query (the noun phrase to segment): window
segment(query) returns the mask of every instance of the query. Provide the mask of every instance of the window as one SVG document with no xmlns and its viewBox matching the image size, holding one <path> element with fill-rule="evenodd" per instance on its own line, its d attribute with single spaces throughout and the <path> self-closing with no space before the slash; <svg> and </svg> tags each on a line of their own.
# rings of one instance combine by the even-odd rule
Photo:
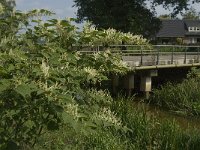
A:
<svg viewBox="0 0 200 150">
<path fill-rule="evenodd" d="M 195 27 L 189 27 L 189 31 L 195 31 Z"/>
<path fill-rule="evenodd" d="M 200 27 L 190 27 L 189 26 L 188 31 L 193 32 L 200 32 Z"/>
</svg>

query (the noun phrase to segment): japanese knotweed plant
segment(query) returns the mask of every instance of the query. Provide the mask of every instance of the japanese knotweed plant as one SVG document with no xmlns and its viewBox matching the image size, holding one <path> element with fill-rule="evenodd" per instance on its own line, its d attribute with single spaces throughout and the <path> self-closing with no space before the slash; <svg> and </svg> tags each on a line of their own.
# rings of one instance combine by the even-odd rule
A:
<svg viewBox="0 0 200 150">
<path fill-rule="evenodd" d="M 124 33 L 111 28 L 104 30 L 99 30 L 89 22 L 88 22 L 83 26 L 83 30 L 84 31 L 80 32 L 78 43 L 81 44 L 85 44 L 91 46 L 96 46 L 101 45 L 105 46 L 114 45 L 121 45 L 123 42 L 123 44 L 142 45 L 151 46 L 148 44 L 148 40 L 142 37 L 144 36 L 140 35 L 134 35 L 131 33 Z"/>
<path fill-rule="evenodd" d="M 94 35 L 88 37 L 84 30 L 81 32 L 77 30 L 77 27 L 71 24 L 70 20 L 62 20 L 52 19 L 44 22 L 40 19 L 44 15 L 51 15 L 51 12 L 44 10 L 34 10 L 27 13 L 15 12 L 3 19 L 0 19 L 1 32 L 0 53 L 0 149 L 32 149 L 38 142 L 39 137 L 45 135 L 49 130 L 54 131 L 64 126 L 72 128 L 77 132 L 88 131 L 88 129 L 98 128 L 98 124 L 100 112 L 104 111 L 103 118 L 104 122 L 108 121 L 110 126 L 115 125 L 116 121 L 120 122 L 109 109 L 110 108 L 102 103 L 108 104 L 113 99 L 106 94 L 96 91 L 91 91 L 84 85 L 100 82 L 107 79 L 107 74 L 112 73 L 120 74 L 125 73 L 130 69 L 119 58 L 108 51 L 106 51 L 92 55 L 83 55 L 76 51 L 73 46 L 78 43 L 87 44 L 89 42 L 82 39 L 89 39 L 89 41 L 95 43 L 96 40 L 103 43 L 98 36 L 105 32 L 96 30 Z M 108 120 L 109 116 L 117 121 Z M 92 114 L 96 115 L 97 120 L 95 123 L 95 118 Z M 98 99 L 93 103 L 94 97 Z M 29 26 L 34 23 L 34 26 Z M 2 9 L 1 11 L 6 11 Z"/>
</svg>

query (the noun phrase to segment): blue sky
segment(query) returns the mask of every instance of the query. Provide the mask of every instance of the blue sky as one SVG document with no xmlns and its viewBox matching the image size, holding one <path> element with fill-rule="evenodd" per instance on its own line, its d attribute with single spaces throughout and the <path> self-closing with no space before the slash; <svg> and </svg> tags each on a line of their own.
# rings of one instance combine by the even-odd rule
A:
<svg viewBox="0 0 200 150">
<path fill-rule="evenodd" d="M 25 10 L 30 10 L 35 8 L 39 8 L 37 9 L 43 8 L 48 9 L 53 11 L 57 14 L 56 17 L 61 18 L 68 17 L 72 17 L 72 18 L 76 16 L 76 10 L 78 10 L 74 7 L 72 7 L 74 3 L 73 4 L 73 0 L 16 0 L 17 8 L 18 10 L 27 11 Z M 168 11 L 163 9 L 162 7 L 158 7 L 157 10 L 158 15 L 161 14 L 165 14 L 170 12 Z M 196 11 L 200 11 L 200 4 L 193 5 L 198 10 Z"/>
<path fill-rule="evenodd" d="M 60 18 L 69 17 L 73 17 L 77 16 L 75 14 L 77 9 L 73 7 L 73 0 L 16 0 L 17 9 L 20 10 L 24 11 L 34 9 L 38 9 L 42 8 L 51 10 L 55 12 L 57 17 Z"/>
</svg>

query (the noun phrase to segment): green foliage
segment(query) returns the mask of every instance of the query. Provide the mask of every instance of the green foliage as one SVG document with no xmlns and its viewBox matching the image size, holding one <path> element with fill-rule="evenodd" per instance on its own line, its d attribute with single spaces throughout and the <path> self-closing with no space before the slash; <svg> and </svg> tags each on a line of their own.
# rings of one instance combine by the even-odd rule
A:
<svg viewBox="0 0 200 150">
<path fill-rule="evenodd" d="M 190 79 L 190 78 L 194 78 L 198 80 L 198 79 L 200 76 L 200 69 L 195 67 L 192 67 L 190 72 L 187 74 L 187 78 Z"/>
<path fill-rule="evenodd" d="M 161 121 L 147 112 L 143 109 L 136 108 L 132 103 L 133 99 L 128 99 L 120 98 L 114 102 L 112 106 L 112 110 L 116 112 L 117 116 L 122 119 L 122 124 L 126 125 L 126 126 L 129 130 L 123 134 L 125 136 L 121 136 L 119 137 L 127 142 L 126 145 L 128 150 L 129 149 L 161 149 L 185 149 L 185 147 L 189 148 L 190 149 L 198 149 L 199 141 L 198 141 L 200 137 L 198 131 L 194 130 L 194 132 L 190 130 L 184 130 L 179 127 L 176 123 L 168 120 L 163 120 Z M 122 138 L 124 137 L 125 139 Z"/>
<path fill-rule="evenodd" d="M 95 29 L 86 33 L 85 30 L 82 32 L 78 31 L 76 26 L 72 25 L 70 20 L 61 20 L 53 19 L 43 22 L 41 17 L 47 16 L 53 13 L 43 9 L 41 10 L 34 10 L 27 13 L 16 12 L 12 12 L 12 15 L 0 20 L 1 43 L 0 44 L 0 145 L 0 149 L 20 149 L 24 150 L 35 149 L 115 149 L 133 149 L 148 148 L 149 144 L 152 139 L 149 135 L 157 136 L 156 140 L 164 138 L 163 130 L 158 130 L 162 137 L 156 134 L 150 134 L 156 128 L 153 128 L 155 122 L 151 122 L 147 115 L 143 113 L 132 113 L 132 109 L 125 103 L 115 103 L 107 91 L 91 89 L 95 84 L 99 84 L 103 81 L 108 80 L 108 75 L 112 73 L 119 74 L 124 74 L 130 69 L 121 60 L 119 56 L 111 53 L 108 49 L 91 55 L 86 55 L 77 51 L 81 44 L 97 45 L 98 44 L 103 45 L 115 43 L 110 35 L 115 35 L 121 37 L 117 40 L 124 40 L 128 43 L 143 44 L 149 45 L 141 36 L 134 36 L 130 33 L 125 34 L 111 29 L 99 31 Z M 189 142 L 195 145 L 199 141 L 199 136 L 195 137 L 197 142 L 194 143 L 194 135 Z M 166 133 L 172 133 L 173 129 L 171 129 Z M 183 139 L 178 138 L 181 144 Z M 104 39 L 109 40 L 108 44 Z M 148 135 L 143 136 L 147 131 Z M 109 35 L 110 31 L 115 31 Z M 166 139 L 166 144 L 170 140 Z M 166 128 L 173 125 L 169 124 Z M 191 137 L 188 133 L 185 135 Z M 189 140 L 186 138 L 185 143 Z M 145 146 L 143 142 L 147 143 Z M 34 24 L 34 26 L 29 25 Z"/>
<path fill-rule="evenodd" d="M 191 0 L 193 1 L 189 0 L 183 0 L 185 1 L 179 0 L 154 0 L 154 2 L 153 2 L 156 6 L 159 5 L 163 5 L 164 7 L 169 9 L 169 8 L 173 7 L 173 10 L 171 16 L 174 17 L 181 12 L 181 11 L 189 9 L 188 8 L 189 5 L 190 7 L 190 3 L 196 4 L 199 3 L 199 0 Z"/>
<path fill-rule="evenodd" d="M 89 132 L 95 125 L 95 119 L 91 119 L 90 112 L 97 113 L 103 109 L 103 101 L 108 104 L 111 98 L 102 91 L 93 91 L 88 88 L 90 84 L 95 84 L 107 79 L 107 75 L 111 73 L 125 73 L 129 68 L 115 55 L 107 51 L 100 52 L 94 55 L 87 56 L 78 52 L 72 50 L 72 45 L 79 43 L 81 33 L 77 31 L 77 27 L 71 24 L 71 20 L 63 20 L 51 19 L 44 23 L 41 19 L 42 16 L 51 15 L 51 11 L 43 10 L 34 10 L 27 13 L 15 12 L 10 16 L 5 19 L 0 20 L 1 29 L 0 30 L 1 34 L 0 59 L 0 123 L 0 149 L 32 149 L 38 141 L 39 137 L 47 132 L 58 130 L 62 126 L 66 126 L 75 130 L 75 132 Z M 35 23 L 33 27 L 29 25 Z M 89 37 L 92 39 L 96 35 Z M 107 122 L 107 119 L 101 122 Z M 113 125 L 112 122 L 108 124 Z"/>
<path fill-rule="evenodd" d="M 184 17 L 181 19 L 187 19 L 194 20 L 198 20 L 200 17 L 199 18 L 200 12 L 198 12 L 195 10 L 196 9 L 192 7 L 189 9 L 182 15 Z"/>
<path fill-rule="evenodd" d="M 183 38 L 176 38 L 176 43 L 179 45 L 183 45 Z"/>
<path fill-rule="evenodd" d="M 78 9 L 77 14 L 78 21 L 80 22 L 85 20 L 90 21 L 94 24 L 99 28 L 105 28 L 103 29 L 113 28 L 120 31 L 125 32 L 130 32 L 136 34 L 140 34 L 146 37 L 150 37 L 155 34 L 160 29 L 161 23 L 159 19 L 155 15 L 155 6 L 162 5 L 166 8 L 173 7 L 173 11 L 171 17 L 173 18 L 182 11 L 187 9 L 190 2 L 190 0 L 184 0 L 186 1 L 178 0 L 153 0 L 151 4 L 151 9 L 147 8 L 145 1 L 141 0 L 126 0 L 128 1 L 120 0 L 108 0 L 110 1 L 104 0 L 74 0 L 75 5 Z M 199 2 L 198 0 L 194 2 Z"/>
<path fill-rule="evenodd" d="M 159 150 L 166 149 L 172 150 L 175 149 L 198 149 L 199 145 L 200 138 L 198 130 L 193 129 L 193 132 L 191 129 L 185 130 L 181 129 L 175 122 L 171 122 L 167 120 L 160 121 L 146 112 L 144 109 L 140 110 L 137 108 L 133 107 L 132 100 L 128 99 L 119 98 L 109 104 L 112 114 L 113 115 L 109 114 L 110 118 L 114 118 L 120 120 L 120 124 L 123 124 L 123 128 L 118 128 L 117 130 L 111 126 L 106 126 L 102 124 L 102 128 L 96 128 L 95 131 L 97 132 L 91 132 L 86 135 L 82 133 L 78 134 L 72 130 L 68 128 L 63 128 L 58 132 L 54 133 L 49 136 L 45 136 L 47 142 L 44 146 L 37 148 L 40 149 L 58 149 L 99 149 L 112 150 L 135 149 L 141 150 L 146 149 L 161 149 Z M 62 141 L 59 142 L 60 139 L 52 138 L 57 136 L 61 136 Z"/>
<path fill-rule="evenodd" d="M 169 83 L 161 87 L 161 89 L 156 90 L 156 88 L 153 92 L 153 95 L 151 99 L 150 98 L 150 102 L 159 106 L 160 107 L 175 111 L 178 113 L 184 114 L 187 115 L 198 115 L 199 117 L 200 111 L 200 106 L 199 108 L 200 102 L 200 90 L 199 85 L 200 87 L 200 83 L 197 72 L 194 68 L 188 75 L 189 79 L 184 80 L 182 83 L 176 84 Z"/>
<path fill-rule="evenodd" d="M 111 1 L 103 0 L 95 0 L 91 1 L 79 0 L 74 0 L 76 8 L 77 7 L 78 7 L 77 16 L 79 21 L 82 21 L 86 20 L 90 21 L 94 24 L 99 28 L 105 28 L 103 29 L 113 28 L 120 31 L 125 32 L 130 32 L 134 34 L 140 34 L 146 36 L 154 35 L 159 29 L 160 23 L 159 19 L 156 18 L 153 12 L 150 11 L 145 5 L 144 1 L 138 0 L 140 1 L 127 0 L 129 1 L 117 0 L 109 0 Z"/>
<path fill-rule="evenodd" d="M 121 45 L 123 41 L 124 44 L 141 45 L 149 45 L 147 39 L 144 39 L 142 36 L 138 35 L 134 35 L 129 32 L 128 33 L 124 33 L 111 28 L 109 28 L 106 30 L 99 30 L 93 25 L 89 22 L 83 26 L 83 30 L 80 34 L 79 41 L 78 39 L 79 44 L 83 45 L 84 44 L 95 46 L 101 45 L 105 46 L 114 45 Z"/>
<path fill-rule="evenodd" d="M 0 5 L 0 18 L 4 17 L 5 19 L 5 17 L 11 15 L 9 14 L 13 12 L 11 11 L 13 11 L 15 6 L 16 6 L 15 0 L 1 0 Z M 4 8 L 5 11 L 3 11 Z"/>
<path fill-rule="evenodd" d="M 162 20 L 166 19 L 167 20 L 172 19 L 170 14 L 161 14 L 163 15 L 159 15 L 158 18 Z"/>
</svg>

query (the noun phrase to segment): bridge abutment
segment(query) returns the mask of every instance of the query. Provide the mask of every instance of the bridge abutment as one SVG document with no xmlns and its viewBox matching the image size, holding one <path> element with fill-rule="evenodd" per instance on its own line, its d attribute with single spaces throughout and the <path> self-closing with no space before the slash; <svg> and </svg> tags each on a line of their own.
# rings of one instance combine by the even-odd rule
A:
<svg viewBox="0 0 200 150">
<path fill-rule="evenodd" d="M 130 96 L 135 88 L 137 89 L 139 88 L 140 91 L 144 93 L 147 99 L 149 98 L 149 93 L 151 92 L 152 88 L 152 77 L 154 77 L 158 75 L 157 70 L 146 70 L 142 71 L 139 71 L 141 72 L 136 75 L 139 76 L 139 80 L 137 81 L 140 81 L 139 85 L 135 84 L 135 78 L 136 74 L 132 72 L 133 73 L 128 73 L 128 74 L 121 78 L 117 75 L 112 75 L 112 86 L 113 94 L 116 95 L 117 95 L 118 91 L 118 88 L 125 89 L 128 95 Z M 135 87 L 136 86 L 137 86 L 139 87 Z"/>
</svg>

